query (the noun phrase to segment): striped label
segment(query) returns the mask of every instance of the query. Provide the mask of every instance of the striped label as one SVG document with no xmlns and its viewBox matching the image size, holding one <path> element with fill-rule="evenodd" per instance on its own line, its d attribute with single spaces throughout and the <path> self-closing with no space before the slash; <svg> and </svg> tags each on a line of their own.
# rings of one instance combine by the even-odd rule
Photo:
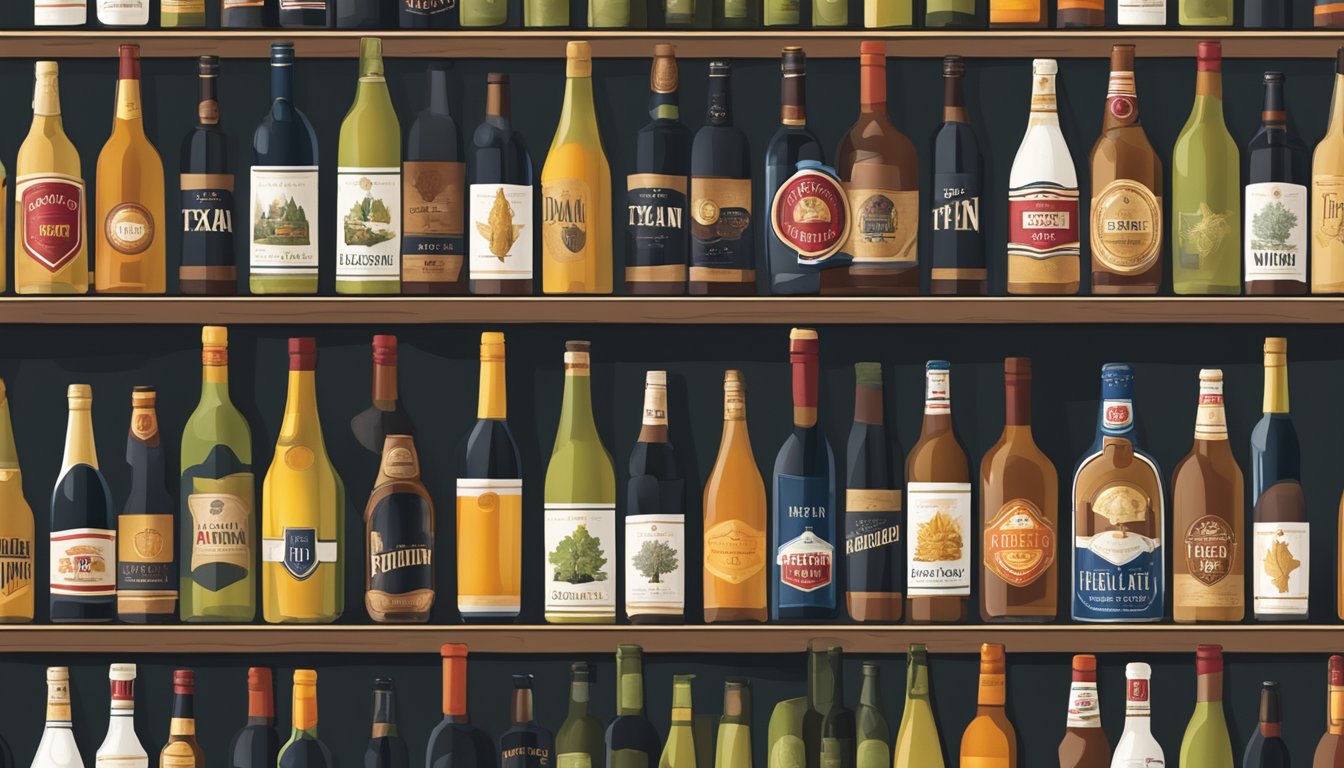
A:
<svg viewBox="0 0 1344 768">
<path fill-rule="evenodd" d="M 51 591 L 52 595 L 83 596 L 113 596 L 116 592 L 116 532 L 111 530 L 88 528 L 77 528 L 54 532 L 50 541 L 50 569 Z"/>
</svg>

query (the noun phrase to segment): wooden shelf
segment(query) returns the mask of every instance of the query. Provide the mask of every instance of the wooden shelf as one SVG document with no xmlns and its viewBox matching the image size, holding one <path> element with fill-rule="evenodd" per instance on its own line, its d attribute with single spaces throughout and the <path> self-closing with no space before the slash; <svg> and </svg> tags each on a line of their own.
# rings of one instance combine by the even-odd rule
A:
<svg viewBox="0 0 1344 768">
<path fill-rule="evenodd" d="M 1009 653 L 1192 653 L 1199 643 L 1220 643 L 1228 653 L 1335 653 L 1344 648 L 1340 625 L 1278 625 L 1122 626 L 1104 625 L 814 626 L 563 627 L 551 626 L 352 626 L 291 627 L 267 626 L 79 627 L 37 625 L 0 628 L 0 649 L 7 653 L 271 653 L 401 653 L 436 654 L 444 642 L 465 642 L 474 653 L 517 654 L 608 654 L 621 642 L 639 643 L 650 653 L 799 653 L 811 640 L 843 646 L 848 651 L 866 654 L 899 654 L 912 642 L 925 643 L 933 653 L 975 653 L 983 641 L 1005 642 Z"/>
<path fill-rule="evenodd" d="M 372 32 L 353 30 L 207 30 L 162 31 L 112 30 L 42 30 L 0 31 L 0 58 L 114 57 L 119 43 L 139 43 L 144 57 L 191 58 L 206 52 L 226 57 L 266 58 L 273 40 L 293 40 L 299 57 L 357 57 L 359 37 L 374 34 L 383 39 L 386 56 L 505 59 L 528 58 L 563 58 L 567 40 L 590 40 L 596 58 L 647 58 L 655 41 L 675 40 L 681 57 L 777 58 L 782 46 L 803 44 L 810 58 L 856 58 L 860 39 L 888 40 L 892 54 L 906 58 L 938 58 L 950 54 L 978 57 L 1029 59 L 1035 57 L 1104 57 L 1113 43 L 1133 43 L 1141 57 L 1193 57 L 1198 40 L 1222 40 L 1225 58 L 1333 58 L 1341 40 L 1336 30 L 1265 31 L 1261 30 L 861 30 L 830 31 L 808 30 L 714 31 L 684 30 L 527 30 L 421 32 L 395 30 Z"/>
</svg>

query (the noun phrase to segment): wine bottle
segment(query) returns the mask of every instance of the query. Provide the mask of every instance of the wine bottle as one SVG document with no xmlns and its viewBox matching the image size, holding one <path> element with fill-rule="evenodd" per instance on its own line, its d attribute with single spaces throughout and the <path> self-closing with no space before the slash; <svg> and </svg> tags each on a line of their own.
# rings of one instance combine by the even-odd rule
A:
<svg viewBox="0 0 1344 768">
<path fill-rule="evenodd" d="M 1112 755 L 1109 742 L 1101 725 L 1100 707 L 1097 686 L 1097 661 L 1094 655 L 1074 655 L 1072 663 L 1072 681 L 1070 690 L 1066 731 L 1058 749 L 1060 768 L 1106 768 L 1111 765 Z"/>
<path fill-rule="evenodd" d="M 360 72 L 355 98 L 341 125 L 338 149 L 336 253 L 336 292 L 350 294 L 385 294 L 399 292 L 402 269 L 401 262 L 402 207 L 401 202 L 401 131 L 384 76 L 381 39 L 368 37 L 361 39 Z"/>
<path fill-rule="evenodd" d="M 63 461 L 50 501 L 50 616 L 53 623 L 111 621 L 115 615 L 117 558 L 114 513 L 108 484 L 98 466 L 91 413 L 92 391 L 88 384 L 72 384 L 67 389 L 69 416 Z"/>
<path fill-rule="evenodd" d="M 1333 768 L 1344 763 L 1344 656 L 1334 655 L 1328 661 L 1327 694 L 1327 730 L 1321 737 L 1315 750 L 1312 768 Z"/>
<path fill-rule="evenodd" d="M 1223 662 L 1221 645 L 1198 645 L 1196 662 L 1197 680 L 1197 698 L 1194 712 L 1189 722 L 1182 741 L 1179 754 L 1179 766 L 1216 765 L 1233 765 L 1233 756 L 1223 703 Z"/>
<path fill-rule="evenodd" d="M 0 378 L 0 624 L 25 623 L 32 621 L 34 615 L 35 589 L 33 582 L 35 536 L 33 511 L 23 496 L 22 478 L 10 415 L 9 402 L 4 380 Z"/>
<path fill-rule="evenodd" d="M 1173 149 L 1172 178 L 1173 288 L 1177 294 L 1240 294 L 1239 244 L 1240 208 L 1239 192 L 1240 161 L 1238 148 L 1228 132 L 1224 119 L 1222 93 L 1222 58 L 1220 41 L 1205 41 L 1198 44 L 1196 81 L 1194 105 Z"/>
<path fill-rule="evenodd" d="M 566 29 L 570 26 L 569 7 L 568 0 L 526 0 L 523 4 L 523 26 L 529 28 L 543 28 Z"/>
<path fill-rule="evenodd" d="M 117 614 L 120 621 L 128 623 L 164 623 L 176 619 L 179 587 L 176 560 L 174 554 L 176 504 L 166 485 L 163 450 L 155 407 L 157 396 L 154 387 L 135 386 L 132 393 L 132 410 L 126 457 L 131 477 L 131 491 L 117 518 Z"/>
<path fill-rule="evenodd" d="M 257 549 L 254 525 L 255 494 L 251 434 L 247 421 L 230 400 L 228 385 L 228 338 L 225 326 L 205 326 L 202 331 L 202 380 L 200 401 L 184 427 L 181 444 L 180 508 L 182 516 L 180 545 L 180 618 L 187 622 L 252 622 L 256 609 L 255 580 Z"/>
<path fill-rule="evenodd" d="M 924 27 L 931 28 L 966 29 L 977 27 L 983 27 L 984 22 L 979 20 L 977 13 L 977 5 L 976 0 L 928 0 L 925 7 Z"/>
<path fill-rule="evenodd" d="M 95 756 L 95 768 L 148 768 L 147 753 L 136 734 L 134 726 L 134 686 L 136 678 L 136 664 L 115 663 L 110 665 L 108 674 L 111 692 L 111 703 L 107 733 Z"/>
<path fill-rule="evenodd" d="M 818 271 L 800 267 L 798 250 L 780 236 L 773 224 L 775 200 L 782 195 L 787 196 L 786 183 L 795 175 L 799 161 L 824 162 L 824 151 L 817 137 L 807 125 L 806 110 L 805 54 L 800 47 L 788 46 L 783 49 L 781 57 L 781 100 L 780 125 L 766 146 L 762 210 L 772 219 L 770 225 L 763 228 L 764 252 L 769 270 L 770 290 L 776 294 L 816 294 L 821 290 Z M 839 242 L 840 232 L 828 232 L 826 240 Z M 769 3 L 767 3 L 767 26 L 769 17 Z"/>
<path fill-rule="evenodd" d="M 185 294 L 229 295 L 237 292 L 233 239 L 234 179 L 228 155 L 228 140 L 221 128 L 217 90 L 220 68 L 219 56 L 202 56 L 198 60 L 200 94 L 197 125 L 186 136 L 181 147 L 180 184 L 182 192 L 182 263 L 179 269 L 179 290 Z"/>
<path fill-rule="evenodd" d="M 853 768 L 856 752 L 856 725 L 854 713 L 845 706 L 843 688 L 843 650 L 838 646 L 824 647 L 809 641 L 808 670 L 808 709 L 803 718 L 803 737 L 807 752 L 809 765 L 820 765 L 823 761 L 823 743 L 829 739 L 838 742 L 840 764 L 837 768 Z"/>
<path fill-rule="evenodd" d="M 819 340 L 816 330 L 795 328 L 790 331 L 790 360 L 793 373 L 793 429 L 777 453 L 772 476 L 771 529 L 775 550 L 771 562 L 771 619 L 777 621 L 804 619 L 833 619 L 836 611 L 835 544 L 837 540 L 835 464 L 831 447 L 818 421 Z"/>
<path fill-rule="evenodd" d="M 325 28 L 330 26 L 331 18 L 330 0 L 279 0 L 278 20 L 281 28 Z"/>
<path fill-rule="evenodd" d="M 1289 412 L 1289 395 L 1286 354 L 1287 340 L 1281 337 L 1269 337 L 1264 342 L 1264 377 L 1263 416 L 1252 430 L 1250 443 L 1252 476 L 1253 538 L 1250 563 L 1253 570 L 1253 610 L 1256 619 L 1266 621 L 1303 621 L 1308 618 L 1310 575 L 1310 527 L 1301 479 L 1300 443 Z"/>
<path fill-rule="evenodd" d="M 221 14 L 221 28 L 271 29 L 279 26 L 276 4 L 277 0 L 223 0 Z"/>
<path fill-rule="evenodd" d="M 551 732 L 537 724 L 534 718 L 533 705 L 532 674 L 514 674 L 513 679 L 513 689 L 510 710 L 511 727 L 501 735 L 499 746 L 501 768 L 543 768 L 551 765 L 555 747 Z"/>
<path fill-rule="evenodd" d="M 1118 44 L 1113 46 L 1106 109 L 1101 133 L 1093 147 L 1090 157 L 1092 184 L 1091 225 L 1092 293 L 1097 294 L 1154 294 L 1162 280 L 1162 165 L 1139 122 L 1134 72 L 1134 45 Z"/>
<path fill-rule="evenodd" d="M 629 459 L 630 478 L 627 490 L 624 523 L 625 557 L 625 611 L 632 623 L 681 623 L 684 619 L 686 568 L 684 484 L 672 444 L 668 441 L 667 375 L 666 371 L 647 371 L 641 432 Z"/>
<path fill-rule="evenodd" d="M 590 713 L 591 690 L 590 686 L 591 668 L 587 662 L 575 662 L 570 665 L 571 675 L 567 715 L 555 736 L 555 765 L 559 768 L 603 768 L 605 761 L 603 742 L 603 728 L 600 720 Z"/>
<path fill-rule="evenodd" d="M 899 621 L 903 615 L 905 575 L 901 553 L 901 481 L 896 469 L 901 463 L 900 447 L 887 433 L 884 415 L 881 363 L 862 362 L 855 365 L 855 397 L 854 416 L 846 451 L 846 498 L 844 518 L 845 544 L 846 604 L 849 617 L 856 621 Z"/>
<path fill-rule="evenodd" d="M 396 335 L 374 335 L 372 342 L 372 404 L 352 419 L 351 428 L 358 443 L 373 455 L 381 457 L 387 436 L 392 434 L 415 436 L 414 423 L 398 396 L 398 344 Z"/>
<path fill-rule="evenodd" d="M 994 28 L 1042 28 L 1047 26 L 1048 16 L 1046 0 L 988 0 L 989 12 L 989 27 Z M 1076 4 L 1079 0 L 1059 0 L 1059 16 L 1061 20 L 1060 27 L 1065 26 L 1062 21 L 1070 17 L 1065 11 L 1078 11 Z M 1083 3 L 1096 0 L 1081 0 Z"/>
<path fill-rule="evenodd" d="M 547 560 L 544 566 L 545 620 L 552 623 L 615 623 L 616 566 L 615 477 L 611 458 L 597 432 L 592 413 L 590 365 L 590 341 L 566 341 L 564 357 L 564 396 L 556 438 L 546 473 L 544 493 L 544 543 Z"/>
<path fill-rule="evenodd" d="M 943 58 L 944 107 L 942 123 L 935 133 L 933 143 L 933 184 L 931 192 L 932 256 L 930 289 L 933 294 L 984 295 L 987 278 L 985 244 L 980 229 L 984 163 L 976 134 L 969 124 L 965 101 L 963 84 L 965 69 L 964 60 L 957 55 Z"/>
<path fill-rule="evenodd" d="M 1005 675 L 1006 667 L 1004 645 L 995 643 L 986 643 L 981 645 L 977 714 L 963 733 L 960 750 L 960 765 L 988 768 L 1017 768 L 1017 740 L 1015 730 L 1005 711 Z"/>
<path fill-rule="evenodd" d="M 1282 0 L 1246 0 L 1242 28 L 1253 29 L 1276 29 L 1280 30 L 1292 28 L 1292 13 L 1291 4 Z"/>
<path fill-rule="evenodd" d="M 1005 423 L 1003 433 L 982 459 L 980 470 L 980 521 L 983 545 L 981 561 L 980 615 L 983 621 L 1053 622 L 1058 612 L 1057 557 L 1059 523 L 1058 506 L 1058 475 L 1052 462 L 1038 447 L 1031 432 L 1031 359 L 1011 356 L 1004 359 Z"/>
<path fill-rule="evenodd" d="M 456 487 L 457 537 L 457 605 L 463 620 L 513 620 L 520 612 L 521 574 L 521 552 L 515 544 L 522 538 L 522 469 L 519 449 L 507 422 L 504 335 L 498 332 L 483 332 L 480 344 L 480 380 L 477 422 L 469 436 L 463 463 Z"/>
<path fill-rule="evenodd" d="M 1280 687 L 1279 683 L 1271 681 L 1264 681 L 1260 693 L 1258 727 L 1248 742 L 1243 757 L 1242 765 L 1251 768 L 1287 768 L 1290 764 L 1289 751 L 1286 742 L 1281 735 L 1282 727 Z"/>
<path fill-rule="evenodd" d="M 803 739 L 803 718 L 808 706 L 807 697 L 799 697 L 778 702 L 772 711 L 767 730 L 767 768 L 803 767 L 807 765 L 807 751 Z"/>
<path fill-rule="evenodd" d="M 718 725 L 713 768 L 752 768 L 751 731 L 751 682 L 749 678 L 738 677 L 725 679 L 723 713 Z"/>
<path fill-rule="evenodd" d="M 522 136 L 512 125 L 508 74 L 491 72 L 487 76 L 486 114 L 484 120 L 474 131 L 468 195 L 470 223 L 467 228 L 470 288 L 472 294 L 532 295 L 533 287 L 533 263 L 534 217 L 532 161 Z"/>
<path fill-rule="evenodd" d="M 421 479 L 420 465 L 413 439 L 410 435 L 387 435 L 378 474 L 365 511 L 365 523 L 367 548 L 365 605 L 370 618 L 379 623 L 420 623 L 428 621 L 435 597 L 435 571 L 433 559 L 435 531 L 433 503 Z"/>
<path fill-rule="evenodd" d="M 801 21 L 801 5 L 800 0 L 764 0 L 762 12 L 763 26 L 767 28 L 797 28 Z"/>
<path fill-rule="evenodd" d="M 719 450 L 703 494 L 703 589 L 704 619 L 706 623 L 746 621 L 762 622 L 766 620 L 767 589 L 766 504 L 765 486 L 753 453 L 746 419 L 745 384 L 741 371 L 727 370 L 724 375 L 724 422 Z"/>
<path fill-rule="evenodd" d="M 1118 0 L 1116 7 L 1116 22 L 1119 27 L 1162 27 L 1166 25 L 1167 13 L 1167 0 Z"/>
<path fill-rule="evenodd" d="M 413 120 L 408 131 L 402 169 L 403 232 L 401 242 L 401 292 L 409 294 L 461 294 L 466 292 L 467 282 L 464 261 L 465 246 L 464 231 L 465 164 L 462 160 L 457 125 L 449 111 L 446 67 L 436 63 L 429 68 L 426 106 Z"/>
<path fill-rule="evenodd" d="M 860 693 L 859 707 L 855 715 L 856 768 L 890 768 L 893 763 L 891 752 L 891 732 L 883 710 L 879 666 L 873 662 L 865 662 L 862 667 L 863 682 Z"/>
<path fill-rule="evenodd" d="M 1126 700 L 1126 715 L 1123 733 L 1115 748 L 1109 768 L 1146 768 L 1165 765 L 1163 750 L 1151 731 L 1150 681 L 1152 668 L 1147 663 L 1128 663 L 1126 667 L 1127 695 Z"/>
<path fill-rule="evenodd" d="M 175 28 L 202 28 L 206 26 L 206 0 L 160 0 L 159 26 L 164 29 Z"/>
<path fill-rule="evenodd" d="M 658 768 L 696 768 L 696 741 L 693 727 L 694 721 L 692 706 L 692 682 L 695 676 L 687 674 L 673 675 L 671 721 L 668 737 L 659 759 Z"/>
<path fill-rule="evenodd" d="M 1308 288 L 1307 279 L 1308 242 L 1307 167 L 1305 148 L 1287 128 L 1287 114 L 1284 93 L 1284 75 L 1280 72 L 1265 72 L 1264 77 L 1264 103 L 1261 126 L 1248 145 L 1249 156 L 1245 208 L 1245 286 L 1247 294 L 1305 294 Z"/>
<path fill-rule="evenodd" d="M 295 105 L 293 74 L 295 59 L 293 43 L 272 43 L 270 50 L 271 93 L 272 105 L 253 134 L 250 173 L 251 206 L 250 210 L 249 287 L 254 294 L 288 293 L 311 294 L 317 291 L 319 260 L 318 242 L 315 231 L 319 209 L 318 148 L 316 134 L 306 115 Z"/>
<path fill-rule="evenodd" d="M 33 0 L 33 22 L 35 27 L 57 26 L 64 27 L 76 27 L 83 26 L 87 19 L 87 0 Z"/>
<path fill-rule="evenodd" d="M 294 672 L 292 719 L 293 726 L 291 735 L 280 751 L 277 763 L 278 768 L 334 768 L 335 763 L 328 746 L 317 736 L 318 712 L 316 690 L 317 674 L 314 670 L 299 669 Z"/>
<path fill-rule="evenodd" d="M 652 766 L 656 756 L 661 754 L 662 744 L 657 731 L 644 714 L 644 690 L 642 666 L 642 649 L 636 644 L 618 644 L 616 654 L 617 679 L 616 690 L 617 714 L 605 732 L 606 764 L 610 768 L 636 768 Z M 582 763 L 576 763 L 573 768 L 582 768 Z"/>
<path fill-rule="evenodd" d="M 457 27 L 460 6 L 453 0 L 397 0 L 399 26 L 403 29 L 430 30 L 442 30 Z"/>
<path fill-rule="evenodd" d="M 587 42 L 575 41 L 566 45 L 566 84 L 562 110 L 553 140 L 541 173 L 542 199 L 541 227 L 543 292 L 549 294 L 610 294 L 612 290 L 612 272 L 611 171 L 601 142 L 593 100 L 591 47 Z"/>
<path fill-rule="evenodd" d="M 691 149 L 690 210 L 690 294 L 695 295 L 753 295 L 756 278 L 752 213 L 752 161 L 748 139 L 743 131 L 733 123 L 730 98 L 731 66 L 727 61 L 714 60 L 709 63 L 708 103 L 705 124 L 695 134 Z"/>
<path fill-rule="evenodd" d="M 627 177 L 627 210 L 625 288 L 627 294 L 681 295 L 685 293 L 687 277 L 687 183 L 691 159 L 691 133 L 681 121 L 677 94 L 678 72 L 674 45 L 657 44 L 650 76 L 649 121 L 637 132 L 634 172 Z"/>
<path fill-rule="evenodd" d="M 246 723 L 232 738 L 229 748 L 228 768 L 268 768 L 277 762 L 280 745 L 279 735 L 275 729 L 274 701 L 271 669 L 263 667 L 253 667 L 248 669 L 248 715 Z"/>
<path fill-rule="evenodd" d="M 194 671 L 178 669 L 173 672 L 173 703 L 169 739 L 161 751 L 159 761 L 161 768 L 204 768 L 206 763 L 204 751 L 197 741 L 194 713 L 194 696 L 195 684 Z"/>
<path fill-rule="evenodd" d="M 47 667 L 46 671 L 47 699 L 45 725 L 32 764 L 32 768 L 83 768 L 83 762 L 73 732 L 68 667 Z"/>
<path fill-rule="evenodd" d="M 15 169 L 14 266 L 15 291 L 20 294 L 84 294 L 89 290 L 89 277 L 86 231 L 86 193 L 78 152 L 64 133 L 58 87 L 58 64 L 54 61 L 38 61 L 35 65 L 35 78 L 32 125 L 18 152 Z"/>
<path fill-rule="evenodd" d="M 1233 23 L 1233 0 L 1178 0 L 1178 24 L 1182 26 L 1203 27 L 1230 27 Z"/>
<path fill-rule="evenodd" d="M 1104 4 L 1101 0 L 1059 0 L 1057 11 L 1057 20 L 1056 27 L 1061 28 L 1097 28 L 1104 27 L 1106 23 L 1106 10 Z M 1045 18 L 1044 11 L 1041 19 Z"/>
<path fill-rule="evenodd" d="M 881 29 L 910 28 L 914 27 L 914 15 L 913 0 L 864 0 L 864 27 L 868 29 Z"/>
<path fill-rule="evenodd" d="M 1245 554 L 1244 515 L 1244 478 L 1229 445 L 1223 399 L 1223 371 L 1216 369 L 1204 369 L 1199 372 L 1199 392 L 1194 443 L 1188 454 L 1177 465 L 1172 478 L 1173 533 L 1184 546 L 1173 547 L 1173 619 L 1179 623 L 1202 622 L 1237 623 L 1244 617 Z"/>
<path fill-rule="evenodd" d="M 642 26 L 643 15 L 645 4 L 637 1 L 627 0 L 588 0 L 587 26 L 592 29 L 615 28 L 637 28 Z M 635 16 L 636 11 L 642 14 L 638 20 Z"/>
<path fill-rule="evenodd" d="M 1316 294 L 1344 293 L 1344 241 L 1337 237 L 1344 224 L 1344 46 L 1337 51 L 1329 120 L 1325 133 L 1312 153 L 1311 207 L 1311 293 Z M 1339 25 L 1344 25 L 1344 8 L 1340 8 Z M 1317 4 L 1319 25 L 1322 6 Z"/>
<path fill-rule="evenodd" d="M 166 255 L 164 234 L 164 173 L 161 159 L 145 134 L 140 87 L 140 50 L 138 45 L 126 44 L 120 46 L 116 109 L 112 133 L 100 152 L 97 163 L 96 190 L 95 289 L 101 293 L 162 294 L 166 289 Z"/>
<path fill-rule="evenodd" d="M 340 617 L 344 604 L 344 562 L 345 494 L 343 484 L 328 457 L 317 409 L 315 380 L 316 342 L 311 338 L 291 338 L 288 345 L 290 368 L 286 409 L 273 460 L 263 482 L 262 507 L 263 567 L 263 616 L 270 623 L 329 623 Z"/>
<path fill-rule="evenodd" d="M 379 29 L 386 26 L 382 11 L 383 4 L 377 0 L 335 0 L 334 15 L 334 26 L 338 29 Z"/>
<path fill-rule="evenodd" d="M 507 26 L 509 19 L 509 4 L 503 0 L 461 0 L 460 7 L 460 25 L 464 28 L 479 28 L 502 27 Z"/>
<path fill-rule="evenodd" d="M 146 0 L 97 0 L 96 7 L 96 15 L 98 23 L 104 27 L 129 27 L 146 26 L 149 21 L 150 3 Z"/>
<path fill-rule="evenodd" d="M 373 699 L 373 715 L 370 741 L 365 751 L 364 762 L 365 768 L 410 768 L 410 753 L 406 740 L 400 735 L 397 723 L 394 684 L 392 679 L 384 677 L 374 680 Z"/>
<path fill-rule="evenodd" d="M 1056 95 L 1057 60 L 1036 58 L 1032 63 L 1033 85 L 1028 125 L 1010 170 L 1008 200 L 1007 291 L 1011 294 L 1076 294 L 1080 285 L 1079 192 L 1074 161 L 1060 129 Z"/>
<path fill-rule="evenodd" d="M 931 705 L 927 650 L 923 644 L 911 644 L 908 651 L 905 704 L 894 747 L 894 768 L 945 768 L 943 750 Z"/>
<path fill-rule="evenodd" d="M 443 661 L 443 720 L 435 727 L 430 736 L 426 753 L 425 768 L 499 768 L 492 739 L 482 730 L 472 725 L 467 713 L 467 691 L 466 668 L 467 646 L 460 644 L 444 644 L 440 650 Z"/>
<path fill-rule="evenodd" d="M 906 547 L 907 616 L 915 623 L 961 622 L 967 619 L 970 588 L 971 512 L 971 489 L 969 469 L 964 450 L 953 432 L 950 399 L 950 362 L 934 359 L 926 364 L 926 397 L 920 437 L 909 453 L 906 460 L 907 506 L 907 527 L 913 537 Z"/>
</svg>

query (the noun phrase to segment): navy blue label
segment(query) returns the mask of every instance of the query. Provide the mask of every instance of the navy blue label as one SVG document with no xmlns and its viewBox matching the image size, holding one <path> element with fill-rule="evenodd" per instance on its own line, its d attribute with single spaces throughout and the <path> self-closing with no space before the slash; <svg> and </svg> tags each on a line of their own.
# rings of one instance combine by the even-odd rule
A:
<svg viewBox="0 0 1344 768">
<path fill-rule="evenodd" d="M 687 240 L 685 222 L 687 202 L 685 190 L 659 186 L 629 188 L 627 202 L 628 266 L 647 266 L 685 265 L 687 257 Z"/>
<path fill-rule="evenodd" d="M 851 592 L 903 592 L 906 574 L 901 549 L 901 514 L 899 508 L 891 511 L 867 512 L 846 511 L 845 516 L 845 542 L 847 590 Z"/>
<path fill-rule="evenodd" d="M 778 608 L 801 608 L 812 607 L 834 609 L 836 604 L 835 561 L 836 524 L 834 516 L 835 499 L 830 478 L 777 475 L 775 485 L 774 541 L 775 545 L 772 570 Z"/>
<path fill-rule="evenodd" d="M 283 566 L 295 579 L 302 581 L 310 577 L 316 570 L 318 564 L 317 553 L 317 537 L 316 530 L 312 528 L 285 528 L 284 533 L 283 547 L 284 545 Z"/>
<path fill-rule="evenodd" d="M 183 266 L 232 266 L 234 262 L 233 245 L 233 194 L 231 190 L 222 188 L 206 188 L 202 189 L 183 189 L 181 193 L 181 217 L 183 232 Z"/>
<path fill-rule="evenodd" d="M 932 263 L 933 268 L 955 268 L 968 269 L 985 267 L 985 248 L 982 234 L 981 181 L 978 175 L 963 173 L 935 173 L 933 182 L 930 223 L 933 244 Z"/>
<path fill-rule="evenodd" d="M 1090 620 L 1142 620 L 1163 618 L 1163 553 L 1161 547 L 1143 537 L 1130 533 L 1125 538 L 1138 537 L 1133 547 L 1137 551 L 1132 558 L 1120 564 L 1111 561 L 1118 557 L 1111 553 L 1104 557 L 1080 539 L 1075 547 L 1073 618 Z M 1114 531 L 1105 531 L 1094 537 L 1093 542 L 1114 536 Z M 1107 547 L 1118 550 L 1124 547 Z"/>
<path fill-rule="evenodd" d="M 390 494 L 378 501 L 367 522 L 370 590 L 396 595 L 434 588 L 433 550 L 434 544 L 432 511 L 426 499 L 417 494 L 403 492 Z"/>
</svg>

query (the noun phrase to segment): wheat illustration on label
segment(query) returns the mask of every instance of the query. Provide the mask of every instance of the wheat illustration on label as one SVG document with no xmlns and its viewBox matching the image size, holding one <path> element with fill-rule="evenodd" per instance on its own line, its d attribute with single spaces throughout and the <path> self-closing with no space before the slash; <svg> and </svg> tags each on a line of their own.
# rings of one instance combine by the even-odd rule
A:
<svg viewBox="0 0 1344 768">
<path fill-rule="evenodd" d="M 491 253 L 502 263 L 512 247 L 518 240 L 524 228 L 522 224 L 514 224 L 514 212 L 506 197 L 502 188 L 496 190 L 495 198 L 485 223 L 475 222 L 478 231 L 486 240 Z"/>
<path fill-rule="evenodd" d="M 913 558 L 917 562 L 955 561 L 961 559 L 964 540 L 959 521 L 954 516 L 939 510 L 926 522 L 920 523 L 917 531 L 915 552 Z"/>
<path fill-rule="evenodd" d="M 1277 538 L 1268 546 L 1263 562 L 1264 571 L 1280 594 L 1288 592 L 1290 574 L 1301 566 L 1301 562 L 1294 557 L 1286 541 Z"/>
</svg>

